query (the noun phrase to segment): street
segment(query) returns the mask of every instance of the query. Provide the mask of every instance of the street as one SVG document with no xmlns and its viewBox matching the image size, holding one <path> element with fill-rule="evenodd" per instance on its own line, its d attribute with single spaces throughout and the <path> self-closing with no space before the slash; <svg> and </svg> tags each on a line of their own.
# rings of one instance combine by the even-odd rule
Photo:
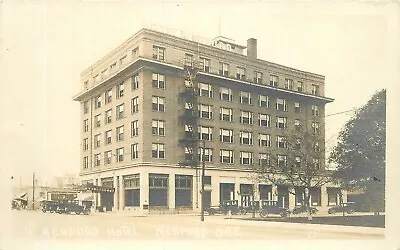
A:
<svg viewBox="0 0 400 250">
<path fill-rule="evenodd" d="M 205 216 L 205 222 L 201 222 L 199 216 L 181 215 L 150 215 L 146 217 L 136 217 L 124 215 L 95 213 L 88 215 L 72 215 L 26 211 L 14 211 L 12 213 L 12 237 L 16 240 L 59 240 L 63 241 L 78 240 L 195 240 L 277 240 L 328 239 L 381 239 L 385 237 L 367 229 L 360 232 L 354 232 L 347 230 L 339 231 L 325 225 L 314 225 L 291 223 L 283 223 L 229 219 L 224 216 Z"/>
</svg>

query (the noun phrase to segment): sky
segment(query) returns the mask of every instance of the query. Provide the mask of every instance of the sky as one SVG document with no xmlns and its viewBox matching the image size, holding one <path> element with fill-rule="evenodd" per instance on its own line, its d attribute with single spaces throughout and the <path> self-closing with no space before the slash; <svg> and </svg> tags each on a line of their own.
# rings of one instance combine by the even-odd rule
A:
<svg viewBox="0 0 400 250">
<path fill-rule="evenodd" d="M 326 76 L 325 95 L 336 100 L 326 106 L 326 114 L 332 114 L 360 107 L 367 102 L 374 92 L 384 88 L 393 89 L 398 76 L 399 62 L 395 56 L 399 39 L 397 28 L 399 9 L 390 4 L 329 1 L 312 2 L 262 1 L 193 1 L 75 1 L 51 3 L 42 1 L 31 2 L 27 1 L 4 2 L 0 4 L 0 106 L 2 117 L 0 121 L 0 132 L 2 144 L 1 157 L 3 163 L 0 169 L 9 175 L 15 176 L 15 181 L 30 184 L 33 171 L 41 183 L 49 183 L 54 175 L 60 175 L 66 172 L 78 174 L 80 165 L 80 105 L 71 99 L 81 90 L 80 73 L 142 28 L 144 22 L 161 25 L 212 39 L 219 34 L 231 38 L 244 45 L 247 39 L 252 37 L 258 39 L 258 58 Z M 333 146 L 338 133 L 352 113 L 326 117 L 326 136 L 328 149 Z"/>
</svg>

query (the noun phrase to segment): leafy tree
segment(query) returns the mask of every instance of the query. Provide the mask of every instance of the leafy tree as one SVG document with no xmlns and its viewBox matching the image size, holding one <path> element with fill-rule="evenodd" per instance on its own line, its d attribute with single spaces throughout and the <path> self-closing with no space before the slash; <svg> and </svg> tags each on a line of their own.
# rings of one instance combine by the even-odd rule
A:
<svg viewBox="0 0 400 250">
<path fill-rule="evenodd" d="M 385 183 L 385 170 L 386 166 L 385 159 L 386 135 L 386 90 L 384 89 L 375 93 L 369 101 L 362 108 L 358 109 L 350 120 L 345 125 L 338 137 L 338 142 L 330 154 L 329 161 L 337 165 L 337 171 L 333 174 L 344 186 L 363 190 L 367 198 L 366 203 L 370 205 L 375 213 L 379 213 L 379 211 L 384 211 Z"/>
<path fill-rule="evenodd" d="M 297 187 L 304 187 L 304 198 L 302 202 L 307 208 L 308 219 L 312 221 L 312 215 L 310 207 L 310 191 L 316 188 L 318 188 L 331 181 L 331 172 L 324 167 L 325 156 L 324 147 L 324 139 L 320 134 L 318 127 L 311 131 L 300 128 L 292 130 L 283 130 L 281 141 L 277 140 L 277 145 L 271 145 L 266 152 L 268 159 L 262 160 L 258 168 L 256 177 L 261 181 L 269 181 L 276 185 L 284 185 L 289 187 L 289 190 L 293 190 Z M 295 195 L 293 191 L 288 192 Z"/>
</svg>

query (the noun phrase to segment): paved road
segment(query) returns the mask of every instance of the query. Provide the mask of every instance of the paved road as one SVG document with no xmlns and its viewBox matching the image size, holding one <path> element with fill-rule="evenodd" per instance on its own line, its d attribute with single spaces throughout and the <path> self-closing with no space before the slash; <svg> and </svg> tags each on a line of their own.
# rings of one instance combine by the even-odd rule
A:
<svg viewBox="0 0 400 250">
<path fill-rule="evenodd" d="M 183 239 L 190 240 L 265 240 L 343 239 L 383 239 L 383 235 L 379 235 L 369 232 L 354 232 L 335 230 L 330 227 L 320 227 L 313 225 L 294 224 L 284 223 L 251 221 L 228 219 L 223 216 L 206 216 L 205 222 L 201 222 L 199 216 L 177 215 L 153 215 L 145 217 L 139 217 L 98 214 L 84 215 L 69 215 L 15 210 L 11 212 L 12 218 L 11 237 L 20 244 L 27 244 L 31 241 L 44 241 L 53 240 L 64 241 L 87 240 L 160 240 L 166 241 Z"/>
</svg>

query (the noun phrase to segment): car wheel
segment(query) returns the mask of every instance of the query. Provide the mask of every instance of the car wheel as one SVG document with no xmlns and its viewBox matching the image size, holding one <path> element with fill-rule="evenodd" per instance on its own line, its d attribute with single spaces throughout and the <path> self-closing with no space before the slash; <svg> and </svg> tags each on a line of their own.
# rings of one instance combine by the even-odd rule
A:
<svg viewBox="0 0 400 250">
<path fill-rule="evenodd" d="M 355 212 L 353 211 L 355 210 L 351 209 L 346 212 L 349 214 L 353 214 Z"/>
<path fill-rule="evenodd" d="M 240 214 L 245 215 L 246 215 L 247 212 L 246 209 L 241 209 L 240 212 Z"/>
<path fill-rule="evenodd" d="M 215 209 L 209 209 L 208 212 L 209 215 L 215 215 L 216 212 Z"/>
<path fill-rule="evenodd" d="M 316 212 L 316 209 L 312 209 L 311 212 L 312 214 L 316 214 L 317 210 Z"/>
<path fill-rule="evenodd" d="M 269 217 L 268 216 L 268 212 L 263 210 L 261 210 L 260 213 L 260 217 L 265 218 Z"/>
<path fill-rule="evenodd" d="M 331 214 L 335 214 L 337 212 L 335 210 L 331 210 L 330 213 Z"/>
</svg>

